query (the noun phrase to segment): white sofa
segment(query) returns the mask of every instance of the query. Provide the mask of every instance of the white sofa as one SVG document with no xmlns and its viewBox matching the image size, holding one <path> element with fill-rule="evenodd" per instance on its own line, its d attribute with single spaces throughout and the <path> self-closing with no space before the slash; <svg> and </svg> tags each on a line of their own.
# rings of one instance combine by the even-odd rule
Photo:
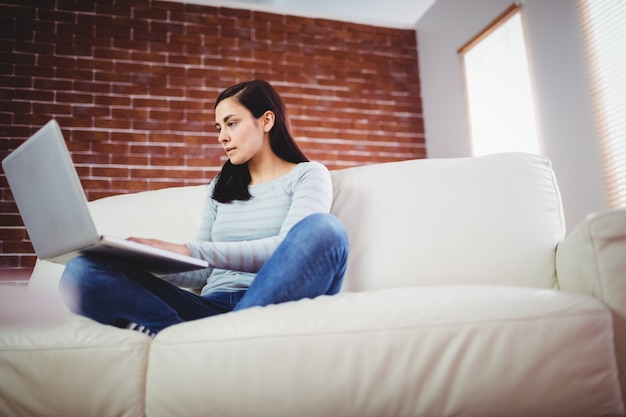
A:
<svg viewBox="0 0 626 417">
<path fill-rule="evenodd" d="M 332 212 L 347 225 L 351 244 L 348 269 L 341 294 L 253 309 L 185 323 L 165 329 L 153 340 L 139 333 L 102 325 L 66 312 L 60 307 L 55 286 L 63 267 L 39 261 L 24 295 L 0 288 L 6 299 L 21 300 L 5 308 L 0 333 L 0 416 L 149 416 L 153 417 L 234 416 L 332 416 L 379 417 L 402 416 L 624 416 L 626 369 L 626 210 L 610 210 L 590 216 L 566 236 L 562 204 L 550 161 L 529 154 L 502 154 L 476 158 L 414 160 L 332 171 L 335 196 Z M 147 236 L 182 242 L 194 238 L 202 210 L 205 186 L 189 186 L 107 198 L 89 204 L 101 233 Z"/>
</svg>

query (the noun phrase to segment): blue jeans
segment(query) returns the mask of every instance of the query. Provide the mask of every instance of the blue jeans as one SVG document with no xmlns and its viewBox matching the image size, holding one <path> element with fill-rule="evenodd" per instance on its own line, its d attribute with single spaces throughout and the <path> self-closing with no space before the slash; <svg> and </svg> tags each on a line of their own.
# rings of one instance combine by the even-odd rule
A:
<svg viewBox="0 0 626 417">
<path fill-rule="evenodd" d="M 123 326 L 130 321 L 144 326 L 156 333 L 169 326 L 186 321 L 256 306 L 261 306 L 337 293 L 340 289 L 347 264 L 348 250 L 348 238 L 344 226 L 334 216 L 326 214 L 315 214 L 307 217 L 295 225 L 258 273 L 248 289 L 232 292 L 218 292 L 202 296 L 184 290 L 130 264 L 102 256 L 86 255 L 72 259 L 67 265 L 60 281 L 60 288 L 66 303 L 72 311 L 104 324 Z"/>
</svg>

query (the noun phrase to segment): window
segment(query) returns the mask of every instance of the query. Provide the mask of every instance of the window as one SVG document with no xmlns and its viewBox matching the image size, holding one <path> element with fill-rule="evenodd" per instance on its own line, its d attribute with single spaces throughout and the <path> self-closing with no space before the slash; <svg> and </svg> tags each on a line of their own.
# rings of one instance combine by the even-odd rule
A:
<svg viewBox="0 0 626 417">
<path fill-rule="evenodd" d="M 579 9 L 581 17 L 584 46 L 589 69 L 594 113 L 600 139 L 600 147 L 609 207 L 626 206 L 626 24 L 626 3 L 622 0 L 579 0 Z"/>
<path fill-rule="evenodd" d="M 465 79 L 471 140 L 474 155 L 516 151 L 532 153 L 539 153 L 539 145 L 534 107 L 520 8 L 514 4 L 482 32 L 458 51 L 462 60 Z"/>
</svg>

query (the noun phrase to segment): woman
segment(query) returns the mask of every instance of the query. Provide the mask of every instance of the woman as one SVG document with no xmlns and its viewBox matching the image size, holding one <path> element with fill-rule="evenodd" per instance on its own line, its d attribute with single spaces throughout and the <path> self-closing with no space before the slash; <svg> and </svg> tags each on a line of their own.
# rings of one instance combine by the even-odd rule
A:
<svg viewBox="0 0 626 417">
<path fill-rule="evenodd" d="M 340 289 L 347 262 L 348 244 L 345 229 L 337 219 L 329 214 L 332 198 L 332 186 L 329 172 L 322 164 L 308 161 L 291 136 L 284 104 L 276 90 L 265 81 L 257 80 L 238 84 L 222 92 L 216 100 L 215 114 L 219 140 L 229 158 L 216 178 L 209 184 L 204 214 L 197 241 L 184 244 L 175 244 L 152 239 L 134 238 L 130 240 L 207 260 L 210 267 L 204 270 L 158 277 L 120 261 L 89 255 L 78 257 L 69 262 L 62 276 L 60 285 L 67 304 L 73 311 L 102 323 L 139 330 L 151 336 L 170 325 L 236 310 L 337 293 Z M 178 287 L 203 288 L 199 296 Z"/>
</svg>

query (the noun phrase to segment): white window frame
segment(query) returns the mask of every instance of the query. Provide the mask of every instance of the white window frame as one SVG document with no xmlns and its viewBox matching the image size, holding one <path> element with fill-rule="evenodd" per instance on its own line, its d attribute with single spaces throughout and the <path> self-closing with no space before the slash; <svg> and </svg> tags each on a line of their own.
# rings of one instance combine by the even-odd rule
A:
<svg viewBox="0 0 626 417">
<path fill-rule="evenodd" d="M 474 156 L 503 152 L 514 152 L 541 153 L 534 99 L 530 76 L 521 9 L 519 5 L 513 4 L 477 35 L 458 50 L 465 83 L 467 109 L 472 152 Z"/>
</svg>

